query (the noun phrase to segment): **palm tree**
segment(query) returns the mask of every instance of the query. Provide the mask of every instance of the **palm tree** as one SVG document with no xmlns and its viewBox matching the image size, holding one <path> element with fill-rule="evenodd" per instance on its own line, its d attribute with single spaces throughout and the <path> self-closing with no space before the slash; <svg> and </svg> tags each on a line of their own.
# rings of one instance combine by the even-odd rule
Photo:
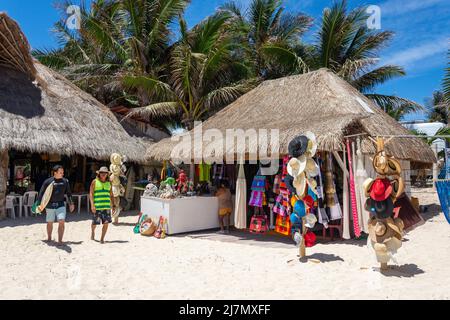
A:
<svg viewBox="0 0 450 320">
<path fill-rule="evenodd" d="M 428 117 L 430 121 L 434 121 L 441 122 L 447 124 L 450 116 L 450 109 L 449 111 L 450 104 L 446 100 L 443 91 L 434 91 L 432 97 L 426 101 L 426 106 L 428 110 Z"/>
<path fill-rule="evenodd" d="M 231 14 L 237 27 L 244 33 L 236 40 L 247 43 L 250 50 L 248 52 L 248 59 L 252 62 L 254 71 L 257 76 L 264 79 L 276 78 L 296 73 L 302 73 L 307 71 L 307 67 L 303 60 L 296 53 L 296 48 L 302 47 L 301 37 L 308 29 L 312 22 L 312 18 L 300 13 L 286 13 L 282 5 L 282 0 L 252 0 L 248 10 L 244 12 L 237 2 L 232 1 L 225 4 L 219 8 L 219 11 L 224 11 Z"/>
<path fill-rule="evenodd" d="M 446 67 L 446 72 L 443 83 L 443 87 L 445 98 L 446 99 L 448 104 L 450 105 L 450 50 L 449 48 L 448 55 L 449 60 L 448 65 L 447 69 Z"/>
<path fill-rule="evenodd" d="M 371 99 L 385 111 L 402 115 L 407 112 L 420 110 L 421 106 L 414 102 L 400 97 L 379 94 L 371 92 L 376 86 L 396 77 L 405 75 L 403 68 L 395 65 L 387 65 L 377 66 L 379 59 L 378 52 L 393 38 L 393 33 L 389 31 L 377 31 L 368 29 L 366 21 L 370 18 L 363 7 L 359 7 L 351 11 L 347 11 L 347 0 L 334 3 L 332 7 L 324 10 L 320 27 L 316 35 L 316 40 L 312 47 L 304 51 L 301 55 L 311 69 L 327 68 L 333 71 Z"/>
<path fill-rule="evenodd" d="M 148 105 L 135 109 L 128 115 L 166 116 L 181 115 L 182 122 L 186 128 L 191 129 L 195 121 L 203 119 L 220 108 L 232 102 L 238 97 L 253 88 L 259 79 L 251 78 L 251 68 L 243 62 L 240 56 L 236 54 L 237 44 L 233 40 L 235 33 L 229 30 L 234 30 L 230 20 L 231 16 L 222 10 L 202 21 L 191 30 L 187 30 L 186 24 L 183 19 L 180 19 L 181 40 L 174 44 L 170 54 L 170 62 L 167 70 L 169 74 L 168 81 L 164 82 L 149 75 L 129 75 L 124 78 L 124 82 L 129 89 L 144 89 L 153 97 L 153 101 Z"/>
<path fill-rule="evenodd" d="M 170 26 L 182 14 L 190 0 L 93 0 L 90 8 L 81 5 L 81 28 L 75 32 L 68 29 L 62 21 L 55 24 L 55 34 L 60 41 L 61 49 L 55 50 L 37 50 L 33 53 L 41 62 L 60 71 L 78 85 L 98 98 L 105 103 L 109 103 L 117 99 L 125 99 L 134 105 L 150 103 L 151 99 L 146 90 L 138 90 L 135 96 L 130 96 L 123 90 L 122 81 L 124 74 L 134 73 L 148 75 L 154 78 L 164 77 L 164 69 L 168 62 L 167 57 L 170 46 L 172 33 Z M 63 2 L 60 7 L 64 9 L 71 3 Z"/>
</svg>

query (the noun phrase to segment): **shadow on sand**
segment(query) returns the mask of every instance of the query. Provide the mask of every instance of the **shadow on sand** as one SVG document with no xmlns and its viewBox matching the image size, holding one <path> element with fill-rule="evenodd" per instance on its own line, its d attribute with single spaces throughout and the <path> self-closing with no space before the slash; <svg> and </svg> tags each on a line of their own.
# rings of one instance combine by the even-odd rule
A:
<svg viewBox="0 0 450 320">
<path fill-rule="evenodd" d="M 403 264 L 405 265 L 397 266 L 389 266 L 389 269 L 385 270 L 381 270 L 378 268 L 374 268 L 374 270 L 380 271 L 381 274 L 387 277 L 409 278 L 413 277 L 417 275 L 425 273 L 425 271 L 421 269 L 415 264 Z"/>
<path fill-rule="evenodd" d="M 322 263 L 338 261 L 344 262 L 343 258 L 334 254 L 319 253 L 315 253 L 311 255 L 307 255 L 306 257 L 302 258 L 299 259 L 300 262 L 309 262 L 307 261 L 313 262 Z"/>
<path fill-rule="evenodd" d="M 42 240 L 43 243 L 50 247 L 55 247 L 56 249 L 64 251 L 70 254 L 72 251 L 71 245 L 80 245 L 84 242 L 82 241 L 74 242 L 72 241 L 64 242 L 61 244 L 58 243 L 53 241 Z"/>
</svg>

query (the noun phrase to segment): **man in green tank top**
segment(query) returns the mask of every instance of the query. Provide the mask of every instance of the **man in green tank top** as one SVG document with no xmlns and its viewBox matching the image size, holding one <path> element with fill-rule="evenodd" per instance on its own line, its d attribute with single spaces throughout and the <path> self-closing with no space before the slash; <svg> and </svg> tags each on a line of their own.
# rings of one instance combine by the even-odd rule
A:
<svg viewBox="0 0 450 320">
<path fill-rule="evenodd" d="M 97 225 L 103 224 L 101 239 L 101 243 L 104 244 L 105 235 L 108 229 L 109 223 L 112 223 L 111 210 L 115 209 L 111 200 L 112 198 L 111 184 L 109 180 L 109 171 L 107 167 L 102 167 L 97 172 L 97 177 L 92 182 L 90 188 L 90 195 L 91 211 L 93 215 L 92 223 L 92 227 L 91 240 L 95 240 L 95 230 Z"/>
</svg>

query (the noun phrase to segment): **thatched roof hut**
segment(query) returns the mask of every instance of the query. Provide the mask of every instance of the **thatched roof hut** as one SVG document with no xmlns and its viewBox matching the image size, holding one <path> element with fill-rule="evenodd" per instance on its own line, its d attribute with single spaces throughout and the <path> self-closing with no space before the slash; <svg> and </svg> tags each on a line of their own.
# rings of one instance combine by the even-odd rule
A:
<svg viewBox="0 0 450 320">
<path fill-rule="evenodd" d="M 146 149 L 150 146 L 151 140 L 142 138 L 131 137 L 124 129 L 110 110 L 92 97 L 55 72 L 32 59 L 28 42 L 17 24 L 4 13 L 0 13 L 0 149 L 14 149 L 21 151 L 67 155 L 77 154 L 97 159 L 107 160 L 113 152 L 118 152 L 127 155 L 130 161 L 143 162 Z"/>
<path fill-rule="evenodd" d="M 375 153 L 375 146 L 367 136 L 388 135 L 406 135 L 411 134 L 405 128 L 381 110 L 371 101 L 349 84 L 327 69 L 321 69 L 307 74 L 292 76 L 275 80 L 265 81 L 256 88 L 238 99 L 203 123 L 203 132 L 208 129 L 218 129 L 225 135 L 226 129 L 269 129 L 279 129 L 280 155 L 287 154 L 289 142 L 297 135 L 310 131 L 314 133 L 318 140 L 320 150 L 327 151 L 342 151 L 345 135 L 367 133 L 362 138 L 362 152 L 368 154 Z M 428 145 L 418 138 L 394 138 L 386 146 L 387 151 L 392 155 L 400 159 L 429 163 L 435 162 L 435 157 Z M 156 160 L 170 159 L 172 150 L 177 143 L 168 138 L 160 141 L 147 150 L 147 157 Z M 214 142 L 203 143 L 203 150 L 207 149 L 211 150 L 215 149 Z M 255 145 L 258 141 L 249 141 L 248 146 Z M 234 149 L 226 150 L 226 154 L 235 153 Z M 267 149 L 271 149 L 270 142 Z"/>
</svg>

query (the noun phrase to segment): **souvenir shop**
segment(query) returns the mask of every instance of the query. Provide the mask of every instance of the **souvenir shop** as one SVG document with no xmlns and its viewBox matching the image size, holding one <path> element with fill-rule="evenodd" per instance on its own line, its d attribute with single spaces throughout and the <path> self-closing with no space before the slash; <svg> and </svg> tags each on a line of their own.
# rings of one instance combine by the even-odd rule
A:
<svg viewBox="0 0 450 320">
<path fill-rule="evenodd" d="M 215 196 L 217 189 L 224 183 L 231 190 L 233 206 L 230 224 L 236 229 L 257 234 L 274 234 L 289 237 L 298 245 L 303 241 L 306 247 L 313 246 L 317 239 L 335 239 L 366 238 L 369 233 L 369 221 L 375 204 L 368 203 L 367 182 L 372 177 L 377 175 L 373 166 L 373 157 L 362 155 L 359 138 L 348 139 L 343 152 L 331 152 L 319 151 L 315 135 L 309 132 L 294 138 L 288 145 L 289 154 L 277 161 L 278 169 L 273 170 L 273 162 L 232 164 L 208 164 L 173 166 L 169 161 L 165 161 L 159 177 L 147 186 L 141 201 L 141 212 L 155 219 L 165 216 L 168 222 L 168 234 L 184 233 L 218 228 L 219 202 Z M 405 223 L 405 229 L 410 228 L 420 223 L 422 219 L 407 197 L 399 197 L 395 200 L 403 203 L 403 210 L 397 213 Z M 402 194 L 410 188 L 404 182 L 408 180 L 400 168 L 409 166 L 403 161 L 393 159 L 387 162 L 397 170 L 396 190 Z"/>
</svg>

